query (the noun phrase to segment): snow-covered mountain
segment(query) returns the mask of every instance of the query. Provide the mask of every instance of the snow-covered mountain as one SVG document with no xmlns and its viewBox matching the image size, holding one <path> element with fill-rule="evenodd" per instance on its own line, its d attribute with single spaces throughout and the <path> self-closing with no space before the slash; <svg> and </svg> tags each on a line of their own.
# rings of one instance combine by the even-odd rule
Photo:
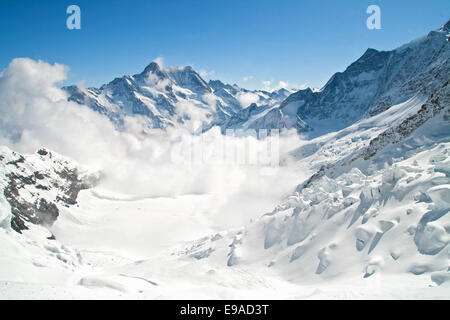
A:
<svg viewBox="0 0 450 320">
<path fill-rule="evenodd" d="M 132 147 L 119 156 L 137 156 L 144 161 L 126 163 L 123 158 L 111 163 L 126 191 L 118 191 L 105 182 L 106 177 L 44 147 L 29 155 L 17 153 L 6 147 L 0 149 L 0 297 L 11 298 L 250 298 L 314 298 L 448 299 L 450 295 L 450 121 L 449 25 L 449 21 L 441 29 L 392 51 L 381 52 L 371 49 L 342 73 L 335 74 L 321 91 L 301 90 L 287 97 L 288 91 L 251 91 L 217 81 L 205 82 L 191 67 L 162 69 L 157 63 L 150 64 L 141 74 L 119 78 L 100 88 L 66 87 L 70 99 L 106 115 L 120 128 L 126 124 L 127 117 L 141 116 L 151 128 L 185 127 L 191 119 L 202 120 L 208 129 L 216 124 L 223 130 L 229 128 L 293 128 L 310 133 L 310 140 L 295 141 L 294 147 L 280 153 L 280 167 L 268 181 L 261 175 L 246 175 L 248 167 L 237 171 L 222 165 L 183 164 L 175 174 L 163 154 L 154 173 L 138 166 L 148 161 L 131 134 L 125 135 Z M 164 179 L 179 181 L 195 180 L 192 193 L 170 196 L 133 194 L 134 181 L 158 187 L 165 183 Z M 287 190 L 267 209 L 248 214 L 254 204 L 283 188 Z M 288 189 L 282 182 L 286 171 L 294 182 Z M 186 180 L 178 179 L 173 175 L 186 175 Z M 234 219 L 240 222 L 230 226 L 226 224 Z M 212 129 L 201 137 L 205 142 Z M 48 105 L 52 99 L 41 99 Z M 245 223 L 235 217 L 246 217 Z"/>
<path fill-rule="evenodd" d="M 432 31 L 426 36 L 422 37 L 391 51 L 380 51 L 373 49 L 369 49 L 356 61 L 349 66 L 345 71 L 334 74 L 324 87 L 319 91 L 314 92 L 310 89 L 301 90 L 291 95 L 276 108 L 267 113 L 255 126 L 271 124 L 280 127 L 295 127 L 302 132 L 309 132 L 309 136 L 313 137 L 343 128 L 364 117 L 377 114 L 387 109 L 391 106 L 405 101 L 420 92 L 429 96 L 450 78 L 450 46 L 449 41 L 450 21 L 436 31 Z"/>
<path fill-rule="evenodd" d="M 212 80 L 207 83 L 201 77 L 192 67 L 170 67 L 163 70 L 158 63 L 152 62 L 139 74 L 117 78 L 99 88 L 85 88 L 81 86 L 71 86 L 62 88 L 69 93 L 68 99 L 87 106 L 107 116 L 120 127 L 124 125 L 124 117 L 129 116 L 142 116 L 149 128 L 161 128 L 186 126 L 186 121 L 193 120 L 201 122 L 205 130 L 225 122 L 253 103 L 262 109 L 281 103 L 291 92 L 285 89 L 269 92 L 261 90 L 247 90 L 236 85 L 225 84 L 218 80 Z"/>
<path fill-rule="evenodd" d="M 225 84 L 218 80 L 212 80 L 207 83 L 190 67 L 172 67 L 162 70 L 157 63 L 153 62 L 140 74 L 118 78 L 99 88 L 84 88 L 80 86 L 72 86 L 63 88 L 69 93 L 69 100 L 84 104 L 106 115 L 116 123 L 122 125 L 125 116 L 141 115 L 147 120 L 149 128 L 165 128 L 169 126 L 183 126 L 187 120 L 195 119 L 202 122 L 205 130 L 215 126 L 220 126 L 223 132 L 227 129 L 288 129 L 293 128 L 312 137 L 341 129 L 365 117 L 378 114 L 393 105 L 405 101 L 420 92 L 429 96 L 450 77 L 450 45 L 448 40 L 450 22 L 447 22 L 442 28 L 391 51 L 380 51 L 370 48 L 343 72 L 335 73 L 321 90 L 313 90 L 309 88 L 292 93 L 286 89 L 270 92 L 259 90 L 247 90 L 236 85 Z"/>
</svg>

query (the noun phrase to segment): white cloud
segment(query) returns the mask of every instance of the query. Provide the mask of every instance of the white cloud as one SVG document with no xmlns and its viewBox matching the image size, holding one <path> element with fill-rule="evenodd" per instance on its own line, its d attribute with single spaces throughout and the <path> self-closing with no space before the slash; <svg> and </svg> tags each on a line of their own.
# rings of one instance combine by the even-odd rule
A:
<svg viewBox="0 0 450 320">
<path fill-rule="evenodd" d="M 254 77 L 250 75 L 251 76 L 247 76 L 243 77 L 243 81 L 247 82 L 248 81 L 252 80 Z"/>
<path fill-rule="evenodd" d="M 8 138 L 17 145 L 19 151 L 29 151 L 42 146 L 42 142 L 49 142 L 48 146 L 60 149 L 67 154 L 80 153 L 86 154 L 89 150 L 96 150 L 102 152 L 101 146 L 103 139 L 90 141 L 90 147 L 87 151 L 86 143 L 93 136 L 100 136 L 106 134 L 111 134 L 114 129 L 108 120 L 84 106 L 78 106 L 74 103 L 66 101 L 66 94 L 54 85 L 65 79 L 68 68 L 59 64 L 50 65 L 44 62 L 24 59 L 14 59 L 0 77 L 0 109 L 2 116 L 0 129 L 2 136 Z M 112 139 L 111 135 L 105 139 Z"/>
<path fill-rule="evenodd" d="M 164 67 L 164 58 L 161 56 L 160 56 L 156 58 L 155 57 L 154 62 L 158 64 L 161 69 L 165 68 Z"/>
<path fill-rule="evenodd" d="M 278 90 L 283 88 L 288 90 L 293 89 L 305 89 L 307 88 L 307 84 L 298 85 L 294 83 L 290 83 L 289 81 L 280 81 L 277 83 L 273 83 L 273 80 L 264 80 L 266 81 L 262 81 L 263 87 L 262 89 L 269 92 Z"/>
<path fill-rule="evenodd" d="M 276 89 L 278 89 L 285 88 L 285 89 L 289 87 L 289 82 L 287 81 L 279 81 L 278 86 L 277 84 Z"/>
<path fill-rule="evenodd" d="M 199 74 L 202 78 L 206 78 L 213 77 L 215 75 L 215 71 L 214 70 L 206 71 L 205 69 L 201 69 L 199 72 Z"/>
<path fill-rule="evenodd" d="M 302 84 L 300 86 L 296 87 L 297 89 L 302 90 L 307 89 L 308 88 L 308 84 L 306 83 Z"/>
<path fill-rule="evenodd" d="M 216 109 L 217 102 L 218 98 L 215 94 L 211 93 L 207 93 L 202 96 L 202 100 L 208 104 L 208 106 L 214 110 Z"/>
<path fill-rule="evenodd" d="M 263 86 L 263 90 L 270 91 L 272 91 L 271 86 L 272 81 L 268 80 L 264 80 L 266 81 L 262 81 Z"/>
<path fill-rule="evenodd" d="M 154 96 L 158 94 L 158 92 L 153 88 L 155 87 L 160 90 L 165 90 L 166 86 L 170 84 L 170 80 L 168 79 L 160 79 L 157 75 L 153 73 L 149 73 L 145 79 L 145 82 L 150 86 L 145 88 L 152 93 L 154 93 Z"/>
<path fill-rule="evenodd" d="M 258 103 L 260 98 L 259 95 L 256 94 L 251 92 L 239 92 L 236 96 L 236 97 L 242 106 L 242 107 L 246 107 L 253 103 Z"/>
<path fill-rule="evenodd" d="M 180 101 L 175 104 L 176 109 L 176 113 L 184 119 L 184 123 L 190 131 L 190 132 L 194 133 L 199 130 L 202 123 L 207 121 L 210 110 L 194 103 L 189 101 Z"/>
</svg>

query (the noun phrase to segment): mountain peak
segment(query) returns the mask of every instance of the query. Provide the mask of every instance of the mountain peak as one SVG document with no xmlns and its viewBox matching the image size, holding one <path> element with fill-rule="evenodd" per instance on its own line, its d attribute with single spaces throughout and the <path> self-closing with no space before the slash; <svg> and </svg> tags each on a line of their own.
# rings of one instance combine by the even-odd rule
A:
<svg viewBox="0 0 450 320">
<path fill-rule="evenodd" d="M 165 71 L 172 80 L 178 85 L 189 89 L 199 93 L 211 92 L 211 89 L 205 81 L 201 77 L 193 68 L 192 66 L 186 66 L 182 67 L 171 67 L 166 69 Z"/>
<path fill-rule="evenodd" d="M 142 74 L 146 74 L 153 73 L 161 72 L 161 69 L 159 64 L 155 62 L 151 62 L 144 70 L 142 73 Z"/>
<path fill-rule="evenodd" d="M 439 29 L 441 31 L 450 32 L 450 19 L 448 19 L 446 23 Z"/>
<path fill-rule="evenodd" d="M 380 52 L 379 51 L 373 48 L 368 48 L 363 55 L 367 55 L 372 54 Z"/>
</svg>

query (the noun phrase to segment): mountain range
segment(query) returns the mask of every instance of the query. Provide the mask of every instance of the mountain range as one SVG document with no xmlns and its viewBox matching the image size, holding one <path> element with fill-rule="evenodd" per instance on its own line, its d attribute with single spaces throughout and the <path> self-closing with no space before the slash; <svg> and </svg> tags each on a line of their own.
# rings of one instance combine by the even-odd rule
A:
<svg viewBox="0 0 450 320">
<path fill-rule="evenodd" d="M 99 112 L 106 115 L 120 127 L 123 123 L 124 116 L 142 115 L 150 128 L 182 127 L 187 121 L 194 119 L 202 122 L 204 130 L 218 125 L 224 131 L 228 129 L 289 129 L 294 128 L 310 137 L 342 129 L 365 117 L 372 116 L 384 111 L 391 106 L 405 101 L 419 93 L 429 96 L 446 80 L 450 77 L 450 56 L 448 36 L 450 28 L 450 22 L 446 22 L 440 29 L 391 51 L 381 51 L 369 49 L 343 72 L 336 72 L 321 90 L 313 90 L 309 88 L 295 92 L 284 89 L 271 92 L 260 90 L 248 90 L 235 85 L 224 84 L 219 80 L 206 81 L 191 67 L 170 67 L 163 70 L 158 63 L 152 62 L 139 74 L 117 78 L 99 88 L 84 88 L 80 86 L 65 87 L 71 101 L 86 105 Z"/>
<path fill-rule="evenodd" d="M 149 128 L 186 127 L 186 122 L 192 120 L 201 122 L 207 129 L 211 127 L 228 121 L 244 112 L 249 105 L 257 106 L 252 101 L 257 102 L 258 110 L 266 109 L 282 102 L 291 92 L 285 89 L 269 92 L 261 90 L 247 90 L 235 85 L 229 85 L 217 80 L 206 82 L 201 77 L 192 67 L 170 67 L 163 70 L 158 63 L 152 62 L 139 74 L 117 78 L 99 88 L 83 88 L 79 86 L 71 86 L 62 88 L 69 93 L 69 100 L 86 105 L 107 116 L 120 128 L 123 124 L 124 116 L 142 116 Z"/>
</svg>

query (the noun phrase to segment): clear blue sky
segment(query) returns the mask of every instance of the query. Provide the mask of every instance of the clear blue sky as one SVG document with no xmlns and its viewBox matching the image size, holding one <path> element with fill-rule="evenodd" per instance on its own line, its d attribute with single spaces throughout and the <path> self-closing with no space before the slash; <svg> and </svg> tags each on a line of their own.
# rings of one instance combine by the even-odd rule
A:
<svg viewBox="0 0 450 320">
<path fill-rule="evenodd" d="M 192 65 L 197 71 L 204 70 L 215 73 L 207 78 L 214 78 L 252 88 L 262 87 L 262 81 L 287 81 L 293 85 L 306 84 L 313 87 L 321 87 L 334 72 L 341 71 L 370 47 L 382 50 L 391 49 L 440 27 L 450 16 L 450 0 L 409 1 L 403 0 L 370 1 L 360 0 L 325 1 L 281 0 L 276 1 L 260 0 L 122 0 L 70 0 L 0 0 L 0 69 L 4 69 L 14 57 L 27 57 L 66 64 L 71 68 L 67 83 L 76 83 L 84 79 L 87 86 L 98 86 L 119 76 L 138 73 L 157 56 L 163 56 L 165 66 Z M 66 7 L 71 4 L 77 4 L 81 9 L 82 30 L 67 30 L 66 25 Z M 381 7 L 382 30 L 367 30 L 366 25 L 366 9 L 371 3 Z M 243 77 L 254 77 L 244 82 Z"/>
</svg>

